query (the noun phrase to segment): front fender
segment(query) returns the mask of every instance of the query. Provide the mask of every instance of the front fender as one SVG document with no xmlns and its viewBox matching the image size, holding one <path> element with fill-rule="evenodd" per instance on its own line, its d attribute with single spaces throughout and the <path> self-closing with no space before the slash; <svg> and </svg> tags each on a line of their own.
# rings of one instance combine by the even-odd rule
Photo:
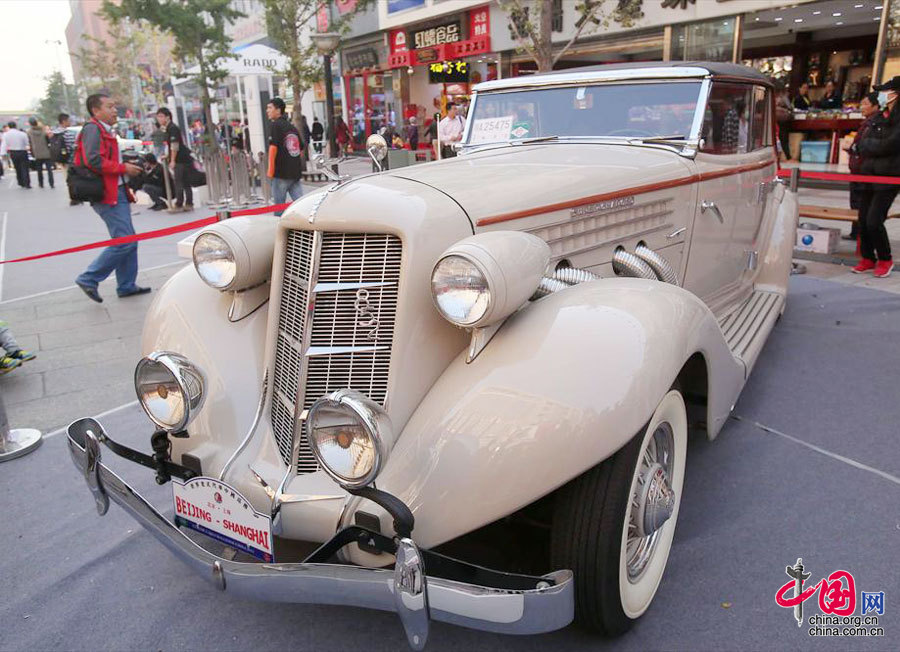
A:
<svg viewBox="0 0 900 652">
<path fill-rule="evenodd" d="M 440 544 L 510 514 L 545 495 L 612 455 L 643 427 L 687 360 L 698 351 L 707 360 L 711 427 L 718 431 L 743 383 L 743 366 L 732 356 L 711 312 L 696 296 L 676 286 L 653 281 L 614 278 L 582 284 L 548 296 L 513 315 L 472 363 L 466 364 L 464 354 L 457 358 L 436 382 L 405 427 L 378 482 L 378 486 L 402 498 L 416 515 L 416 540 L 426 547 Z"/>
<path fill-rule="evenodd" d="M 228 315 L 232 300 L 232 293 L 218 291 L 206 285 L 191 266 L 187 266 L 167 281 L 157 294 L 147 314 L 141 342 L 142 355 L 146 355 L 155 350 L 170 350 L 184 355 L 204 371 L 207 381 L 205 404 L 189 427 L 190 439 L 173 439 L 172 458 L 179 463 L 182 453 L 187 451 L 200 458 L 205 476 L 217 473 L 245 435 L 253 419 L 260 397 L 265 366 L 265 349 L 268 303 L 252 314 L 234 323 L 229 321 Z M 272 438 L 259 438 L 268 441 Z"/>
</svg>

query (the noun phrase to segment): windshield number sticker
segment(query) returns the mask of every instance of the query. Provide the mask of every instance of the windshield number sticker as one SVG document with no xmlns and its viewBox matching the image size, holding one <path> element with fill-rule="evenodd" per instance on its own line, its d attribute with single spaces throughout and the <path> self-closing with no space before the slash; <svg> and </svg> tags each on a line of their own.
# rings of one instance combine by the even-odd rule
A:
<svg viewBox="0 0 900 652">
<path fill-rule="evenodd" d="M 514 119 L 514 115 L 509 115 L 501 117 L 477 119 L 473 121 L 469 144 L 478 144 L 510 140 L 509 139 Z"/>
</svg>

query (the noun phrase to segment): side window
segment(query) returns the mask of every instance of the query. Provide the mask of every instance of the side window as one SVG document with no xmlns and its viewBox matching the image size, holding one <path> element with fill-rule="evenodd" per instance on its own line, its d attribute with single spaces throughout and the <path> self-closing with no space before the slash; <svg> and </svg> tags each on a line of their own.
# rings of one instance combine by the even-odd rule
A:
<svg viewBox="0 0 900 652">
<path fill-rule="evenodd" d="M 770 91 L 762 87 L 758 86 L 753 89 L 754 104 L 753 109 L 751 138 L 752 150 L 757 150 L 771 145 L 770 98 Z"/>
<path fill-rule="evenodd" d="M 714 83 L 706 106 L 702 136 L 704 141 L 701 151 L 714 154 L 732 154 L 745 152 L 749 149 L 751 109 L 753 105 L 754 89 L 751 85 L 724 83 Z"/>
</svg>

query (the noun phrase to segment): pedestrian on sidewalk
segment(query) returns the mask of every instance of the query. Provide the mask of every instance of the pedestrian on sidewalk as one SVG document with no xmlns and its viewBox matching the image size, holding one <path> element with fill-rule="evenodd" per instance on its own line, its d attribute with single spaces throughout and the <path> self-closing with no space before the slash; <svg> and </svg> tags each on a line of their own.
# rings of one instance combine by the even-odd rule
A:
<svg viewBox="0 0 900 652">
<path fill-rule="evenodd" d="M 459 116 L 456 104 L 452 102 L 447 102 L 447 115 L 439 122 L 438 131 L 441 148 L 441 158 L 451 158 L 457 155 L 452 145 L 461 141 L 464 129 L 464 122 L 461 116 Z"/>
<path fill-rule="evenodd" d="M 141 174 L 141 168 L 131 163 L 124 163 L 113 128 L 117 120 L 116 102 L 104 94 L 92 94 L 87 99 L 86 106 L 91 119 L 82 129 L 77 143 L 73 164 L 85 166 L 103 178 L 104 194 L 102 201 L 91 203 L 93 209 L 105 223 L 111 239 L 135 234 L 131 216 L 130 203 L 134 202 L 133 194 L 126 184 L 125 175 L 133 177 Z M 101 304 L 103 300 L 98 291 L 98 285 L 115 270 L 117 282 L 117 293 L 120 298 L 149 293 L 151 288 L 137 286 L 136 281 L 138 269 L 137 242 L 108 246 L 75 281 L 90 299 Z"/>
<path fill-rule="evenodd" d="M 163 175 L 169 175 L 168 168 L 161 163 L 157 159 L 154 155 L 149 153 L 144 156 L 146 162 L 145 169 L 145 179 L 142 190 L 148 194 L 153 202 L 150 210 L 157 211 L 166 209 L 167 205 L 164 199 L 165 195 L 165 179 Z M 173 183 L 170 175 L 169 176 L 169 181 L 170 187 Z"/>
<path fill-rule="evenodd" d="M 311 128 L 311 137 L 315 153 L 323 153 L 322 143 L 324 136 L 324 127 L 316 115 L 313 120 L 313 124 Z"/>
<path fill-rule="evenodd" d="M 863 158 L 858 151 L 859 143 L 872 124 L 872 120 L 880 113 L 880 107 L 878 101 L 878 93 L 872 91 L 860 100 L 859 108 L 864 118 L 864 122 L 860 126 L 852 143 L 848 149 L 849 155 L 848 166 L 851 174 L 861 174 Z M 849 182 L 849 195 L 850 207 L 859 211 L 861 200 L 866 184 L 859 182 Z M 851 230 L 849 236 L 842 236 L 843 239 L 858 240 L 860 217 L 858 212 L 856 221 L 852 222 Z"/>
<path fill-rule="evenodd" d="M 173 122 L 171 112 L 168 108 L 160 107 L 157 112 L 156 117 L 165 133 L 168 144 L 168 167 L 175 181 L 174 196 L 176 208 L 188 211 L 193 210 L 193 202 L 192 189 L 189 179 L 189 168 L 193 162 L 190 149 L 185 144 L 181 129 Z"/>
<path fill-rule="evenodd" d="M 20 348 L 8 326 L 7 322 L 0 320 L 0 347 L 4 352 L 0 359 L 0 375 L 5 374 L 21 365 L 23 362 L 32 360 L 36 358 L 35 354 Z"/>
<path fill-rule="evenodd" d="M 37 167 L 38 182 L 41 189 L 44 189 L 44 183 L 43 170 L 46 169 L 50 188 L 54 189 L 53 164 L 51 158 L 49 139 L 44 126 L 39 124 L 37 118 L 31 117 L 29 120 L 30 127 L 27 133 L 29 139 L 31 151 Z"/>
<path fill-rule="evenodd" d="M 858 152 L 863 158 L 861 172 L 866 175 L 900 177 L 900 110 L 896 107 L 900 89 L 900 76 L 896 76 L 884 84 L 872 87 L 879 92 L 879 104 L 884 108 L 884 112 L 874 117 L 858 146 Z M 900 186 L 891 184 L 865 184 L 860 200 L 860 263 L 851 270 L 855 273 L 865 273 L 871 271 L 875 277 L 882 278 L 889 277 L 894 267 L 890 244 L 884 224 L 891 206 L 898 193 Z"/>
<path fill-rule="evenodd" d="M 3 135 L 3 149 L 10 158 L 15 169 L 18 185 L 23 188 L 31 189 L 28 155 L 29 140 L 27 134 L 17 128 L 17 123 L 11 120 L 8 124 L 9 130 Z"/>
<path fill-rule="evenodd" d="M 50 139 L 50 144 L 51 156 L 55 162 L 59 164 L 62 172 L 64 180 L 67 174 L 68 168 L 71 163 L 75 148 L 76 132 L 71 127 L 70 115 L 61 112 L 58 116 L 58 123 L 57 127 L 53 129 Z M 70 205 L 79 205 L 84 203 L 78 200 L 70 199 Z"/>
<path fill-rule="evenodd" d="M 275 97 L 268 102 L 266 108 L 267 117 L 271 120 L 268 153 L 267 175 L 271 181 L 274 203 L 283 204 L 288 196 L 293 200 L 299 199 L 302 194 L 301 180 L 302 164 L 301 158 L 303 147 L 298 131 L 284 114 L 286 105 L 281 98 Z M 275 216 L 280 216 L 283 211 L 275 211 Z"/>
</svg>

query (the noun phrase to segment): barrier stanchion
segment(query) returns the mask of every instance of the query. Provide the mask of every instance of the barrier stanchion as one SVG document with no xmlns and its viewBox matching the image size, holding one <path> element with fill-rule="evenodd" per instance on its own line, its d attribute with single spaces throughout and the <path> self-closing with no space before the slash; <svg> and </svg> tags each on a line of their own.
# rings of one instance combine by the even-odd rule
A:
<svg viewBox="0 0 900 652">
<path fill-rule="evenodd" d="M 271 184 L 268 175 L 268 162 L 263 153 L 260 151 L 258 158 L 257 169 L 260 181 L 260 187 L 263 197 L 263 202 L 268 205 L 271 201 Z"/>
<path fill-rule="evenodd" d="M 26 455 L 42 444 L 42 435 L 39 430 L 27 428 L 10 429 L 2 395 L 0 395 L 0 462 L 8 461 Z"/>
<path fill-rule="evenodd" d="M 798 191 L 800 178 L 800 168 L 793 168 L 791 172 L 789 186 L 790 190 L 795 193 Z"/>
</svg>

